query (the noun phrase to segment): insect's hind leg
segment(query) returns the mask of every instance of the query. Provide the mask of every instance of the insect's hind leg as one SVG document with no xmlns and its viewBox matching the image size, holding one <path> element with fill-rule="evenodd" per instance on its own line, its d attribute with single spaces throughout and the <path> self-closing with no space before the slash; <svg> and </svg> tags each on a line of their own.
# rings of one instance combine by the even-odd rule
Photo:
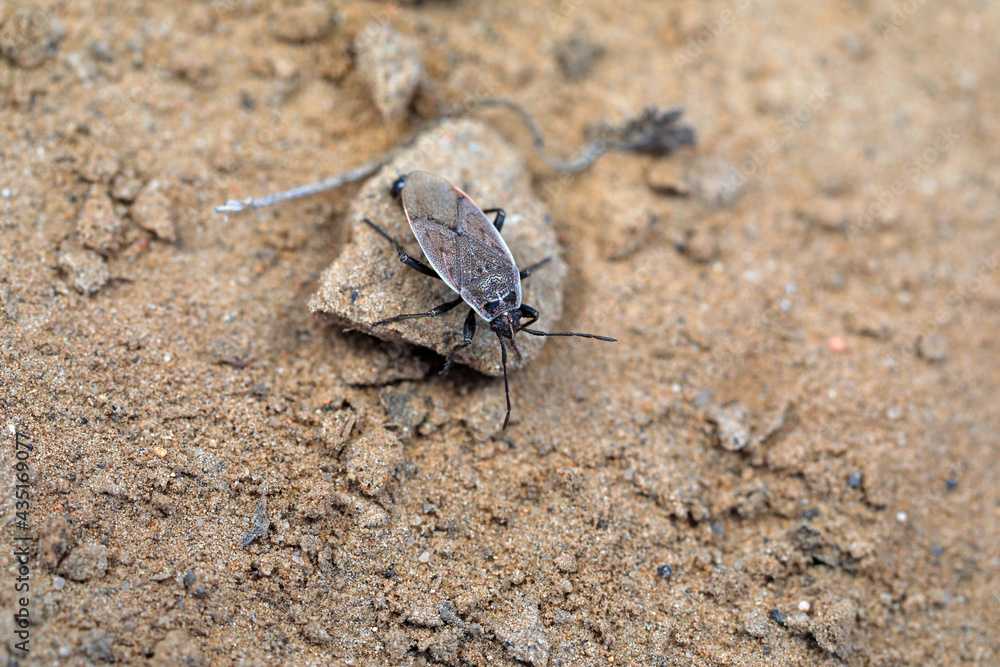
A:
<svg viewBox="0 0 1000 667">
<path fill-rule="evenodd" d="M 502 229 L 506 215 L 504 209 L 500 208 L 493 208 L 481 211 L 485 214 L 496 213 L 493 225 L 499 233 Z"/>
<path fill-rule="evenodd" d="M 388 318 L 375 322 L 370 325 L 373 328 L 382 325 L 402 320 L 426 317 L 435 317 L 450 311 L 464 301 L 460 297 L 454 300 L 444 303 L 428 311 L 420 313 L 404 314 Z"/>
<path fill-rule="evenodd" d="M 542 260 L 524 269 L 520 270 L 519 275 L 522 280 L 527 278 L 531 276 L 534 270 L 535 270 L 551 261 L 551 257 L 547 257 Z"/>
<path fill-rule="evenodd" d="M 400 261 L 409 267 L 419 272 L 434 278 L 441 279 L 439 275 L 431 268 L 406 253 L 401 244 L 380 227 L 367 218 L 363 218 L 363 221 L 373 228 L 377 232 L 392 244 L 398 255 Z"/>
<path fill-rule="evenodd" d="M 449 354 L 441 373 L 443 376 L 449 372 L 453 358 L 457 351 L 469 346 L 472 342 L 476 332 L 476 316 L 475 309 L 470 309 L 464 324 L 463 342 L 455 346 Z"/>
</svg>

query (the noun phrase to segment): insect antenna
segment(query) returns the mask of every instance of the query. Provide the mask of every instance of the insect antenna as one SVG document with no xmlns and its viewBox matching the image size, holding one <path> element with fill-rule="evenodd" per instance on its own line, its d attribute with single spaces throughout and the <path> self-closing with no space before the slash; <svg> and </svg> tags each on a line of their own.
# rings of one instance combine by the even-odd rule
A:
<svg viewBox="0 0 1000 667">
<path fill-rule="evenodd" d="M 531 335 L 538 336 L 550 336 L 573 337 L 579 337 L 595 339 L 610 342 L 618 342 L 617 339 L 610 337 L 591 334 L 572 332 L 545 332 L 524 328 L 520 329 L 520 330 Z"/>
<path fill-rule="evenodd" d="M 502 430 L 505 430 L 508 424 L 511 411 L 511 406 L 509 392 L 509 387 L 507 369 L 507 351 L 502 337 L 498 332 L 497 337 L 501 345 L 502 357 L 502 363 L 504 374 L 505 393 L 507 410 L 503 424 Z"/>
</svg>

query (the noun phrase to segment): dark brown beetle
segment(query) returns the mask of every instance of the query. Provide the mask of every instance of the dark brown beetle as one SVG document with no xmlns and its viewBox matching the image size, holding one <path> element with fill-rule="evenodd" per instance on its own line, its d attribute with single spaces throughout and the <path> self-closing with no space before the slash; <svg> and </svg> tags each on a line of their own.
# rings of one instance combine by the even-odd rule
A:
<svg viewBox="0 0 1000 667">
<path fill-rule="evenodd" d="M 511 409 L 507 371 L 507 353 L 504 338 L 508 339 L 515 352 L 520 356 L 514 341 L 514 334 L 519 331 L 536 336 L 573 336 L 617 342 L 615 338 L 574 332 L 543 332 L 527 328 L 539 318 L 539 312 L 522 302 L 521 282 L 548 259 L 522 270 L 518 270 L 512 255 L 500 233 L 506 214 L 502 209 L 481 210 L 468 195 L 441 177 L 426 171 L 415 171 L 396 180 L 392 187 L 392 195 L 400 198 L 412 231 L 431 266 L 426 265 L 407 254 L 399 243 L 366 217 L 366 222 L 393 245 L 402 263 L 426 275 L 442 280 L 460 296 L 426 312 L 400 315 L 374 322 L 372 327 L 406 319 L 438 316 L 453 309 L 464 301 L 471 307 L 465 321 L 463 341 L 448 354 L 442 373 L 447 373 L 456 352 L 470 345 L 475 334 L 477 314 L 489 323 L 501 345 L 507 411 L 502 428 L 508 425 Z M 494 221 L 490 222 L 485 213 L 496 213 Z"/>
</svg>

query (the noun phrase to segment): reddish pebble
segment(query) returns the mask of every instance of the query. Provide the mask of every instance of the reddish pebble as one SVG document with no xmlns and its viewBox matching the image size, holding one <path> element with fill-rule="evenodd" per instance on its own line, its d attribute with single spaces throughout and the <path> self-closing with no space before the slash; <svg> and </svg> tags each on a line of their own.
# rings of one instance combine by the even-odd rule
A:
<svg viewBox="0 0 1000 667">
<path fill-rule="evenodd" d="M 846 342 L 844 338 L 840 336 L 831 336 L 828 341 L 828 345 L 831 351 L 838 353 L 845 351 L 846 347 Z"/>
</svg>

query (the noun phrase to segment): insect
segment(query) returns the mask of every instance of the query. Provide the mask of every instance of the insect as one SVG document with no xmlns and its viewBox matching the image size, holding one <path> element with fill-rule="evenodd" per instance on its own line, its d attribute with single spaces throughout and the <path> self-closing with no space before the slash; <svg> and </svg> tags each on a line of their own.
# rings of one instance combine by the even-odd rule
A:
<svg viewBox="0 0 1000 667">
<path fill-rule="evenodd" d="M 450 311 L 464 302 L 471 306 L 464 323 L 463 341 L 453 348 L 447 357 L 442 374 L 448 373 L 455 354 L 472 343 L 476 330 L 476 315 L 487 321 L 500 342 L 506 401 L 506 413 L 502 429 L 508 426 L 511 410 L 505 337 L 520 359 L 513 335 L 519 331 L 536 336 L 572 336 L 617 342 L 616 338 L 575 332 L 543 332 L 528 328 L 540 317 L 538 311 L 522 302 L 521 281 L 530 276 L 535 269 L 548 262 L 548 258 L 519 271 L 510 251 L 500 233 L 506 216 L 503 208 L 481 210 L 468 195 L 441 177 L 426 171 L 414 171 L 398 178 L 392 185 L 392 195 L 400 199 L 411 228 L 430 266 L 408 255 L 399 242 L 369 219 L 363 220 L 393 245 L 402 263 L 423 274 L 443 281 L 460 296 L 425 312 L 398 315 L 372 323 L 372 328 L 401 320 L 437 316 Z M 496 213 L 492 224 L 486 213 Z"/>
</svg>

